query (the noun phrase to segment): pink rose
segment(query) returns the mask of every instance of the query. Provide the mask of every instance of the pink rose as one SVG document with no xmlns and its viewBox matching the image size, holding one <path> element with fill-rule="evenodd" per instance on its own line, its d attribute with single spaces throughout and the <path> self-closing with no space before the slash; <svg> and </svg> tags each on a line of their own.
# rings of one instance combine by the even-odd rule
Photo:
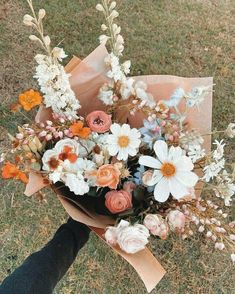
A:
<svg viewBox="0 0 235 294">
<path fill-rule="evenodd" d="M 169 224 L 171 229 L 174 230 L 179 231 L 177 232 L 182 233 L 184 230 L 186 219 L 185 215 L 180 211 L 178 210 L 173 210 L 168 213 L 167 218 L 168 224 Z"/>
<path fill-rule="evenodd" d="M 135 183 L 131 182 L 132 181 L 128 181 L 126 182 L 125 182 L 123 186 L 123 190 L 124 190 L 130 194 L 131 194 L 136 187 Z"/>
<path fill-rule="evenodd" d="M 114 190 L 109 192 L 105 195 L 105 204 L 109 211 L 114 214 L 122 212 L 127 210 L 131 208 L 132 206 L 132 195 L 127 192 L 128 191 L 122 190 L 118 191 Z"/>
<path fill-rule="evenodd" d="M 146 216 L 144 220 L 144 224 L 149 230 L 152 235 L 154 235 L 158 236 L 162 239 L 164 240 L 167 238 L 169 231 L 169 227 L 167 223 L 162 217 L 161 215 L 154 214 L 150 214 Z"/>
<path fill-rule="evenodd" d="M 90 113 L 86 118 L 87 123 L 91 130 L 98 133 L 104 133 L 108 131 L 109 130 L 112 123 L 111 116 L 102 111 L 94 111 Z"/>
</svg>

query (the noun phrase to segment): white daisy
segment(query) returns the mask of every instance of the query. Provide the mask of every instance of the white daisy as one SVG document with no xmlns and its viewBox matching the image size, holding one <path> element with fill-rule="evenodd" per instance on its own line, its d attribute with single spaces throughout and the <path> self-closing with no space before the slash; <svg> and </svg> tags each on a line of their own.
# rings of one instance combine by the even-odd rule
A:
<svg viewBox="0 0 235 294">
<path fill-rule="evenodd" d="M 179 147 L 170 147 L 169 152 L 166 142 L 162 141 L 157 141 L 154 145 L 154 150 L 158 158 L 147 156 L 141 156 L 139 160 L 139 164 L 152 168 L 154 170 L 152 178 L 147 182 L 148 186 L 152 186 L 156 185 L 154 191 L 154 198 L 160 202 L 165 202 L 168 198 L 171 193 L 174 198 L 179 199 L 189 194 L 189 188 L 194 187 L 198 180 L 198 176 L 192 172 L 194 166 L 190 158 L 184 155 L 183 154 L 183 150 Z"/>
<path fill-rule="evenodd" d="M 108 151 L 111 156 L 113 156 L 117 155 L 117 159 L 120 160 L 127 160 L 129 154 L 131 157 L 136 155 L 141 142 L 140 138 L 141 136 L 140 132 L 137 129 L 133 128 L 132 130 L 128 124 L 124 124 L 121 126 L 116 123 L 112 124 L 112 125 L 110 129 L 112 133 L 113 134 L 108 136 Z"/>
</svg>

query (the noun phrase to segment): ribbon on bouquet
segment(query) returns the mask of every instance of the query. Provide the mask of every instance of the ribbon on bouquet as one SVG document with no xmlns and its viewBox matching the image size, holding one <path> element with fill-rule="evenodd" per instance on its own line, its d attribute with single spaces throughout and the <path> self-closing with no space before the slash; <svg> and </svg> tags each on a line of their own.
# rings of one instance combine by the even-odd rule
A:
<svg viewBox="0 0 235 294">
<path fill-rule="evenodd" d="M 66 67 L 66 71 L 70 74 L 70 83 L 72 88 L 80 102 L 82 107 L 79 114 L 85 116 L 91 112 L 97 110 L 105 110 L 105 107 L 97 97 L 100 87 L 108 80 L 105 74 L 106 70 L 104 60 L 108 53 L 104 45 L 102 44 L 83 60 L 73 57 Z M 212 112 L 212 97 L 213 79 L 209 77 L 207 78 L 184 78 L 175 76 L 163 75 L 152 75 L 148 76 L 140 76 L 134 77 L 134 79 L 144 81 L 148 87 L 147 91 L 150 92 L 157 101 L 168 99 L 176 88 L 180 87 L 189 92 L 196 86 L 209 86 L 211 89 L 200 106 L 200 110 L 191 109 L 189 113 L 188 120 L 190 127 L 197 130 L 202 134 L 207 134 L 211 133 Z M 111 247 L 115 252 L 121 256 L 133 266 L 143 281 L 146 287 L 148 292 L 152 291 L 165 274 L 165 271 L 158 261 L 147 248 L 135 254 L 127 254 L 117 247 Z M 56 192 L 61 203 L 67 212 L 72 218 L 89 226 L 95 234 L 107 244 L 103 236 L 106 227 L 114 224 L 114 220 L 110 217 L 98 215 L 93 211 L 69 200 L 60 193 Z M 41 174 L 32 172 L 29 176 L 29 182 L 24 193 L 29 197 L 47 185 L 44 181 Z M 123 123 L 127 121 L 133 127 L 141 127 L 144 117 L 141 111 L 134 116 L 131 116 L 128 111 L 119 113 Z M 43 122 L 48 119 L 51 119 L 51 110 L 42 106 L 34 119 L 38 122 Z M 205 136 L 204 147 L 207 152 L 210 152 L 211 143 L 210 136 Z M 196 188 L 198 196 L 202 189 L 202 185 L 198 184 Z"/>
</svg>

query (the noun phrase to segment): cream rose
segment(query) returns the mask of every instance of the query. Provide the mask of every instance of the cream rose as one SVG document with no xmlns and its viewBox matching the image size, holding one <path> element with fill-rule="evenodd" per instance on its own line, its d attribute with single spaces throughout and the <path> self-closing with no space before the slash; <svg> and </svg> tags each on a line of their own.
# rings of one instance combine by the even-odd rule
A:
<svg viewBox="0 0 235 294">
<path fill-rule="evenodd" d="M 127 253 L 132 254 L 144 249 L 147 243 L 148 243 L 148 239 L 150 235 L 148 229 L 144 226 L 140 224 L 136 224 L 132 226 L 129 222 L 122 220 L 117 228 L 117 242 L 121 249 Z"/>
</svg>

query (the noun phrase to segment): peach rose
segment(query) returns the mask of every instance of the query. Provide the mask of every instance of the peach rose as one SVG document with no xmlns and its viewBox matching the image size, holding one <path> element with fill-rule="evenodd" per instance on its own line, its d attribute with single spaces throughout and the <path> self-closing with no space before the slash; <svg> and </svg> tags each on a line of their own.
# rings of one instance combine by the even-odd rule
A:
<svg viewBox="0 0 235 294">
<path fill-rule="evenodd" d="M 94 111 L 90 113 L 86 118 L 87 123 L 91 130 L 98 133 L 104 133 L 108 131 L 109 130 L 112 123 L 111 116 L 102 111 Z"/>
<path fill-rule="evenodd" d="M 108 192 L 105 196 L 106 202 L 105 200 L 105 204 L 109 211 L 114 214 L 122 212 L 127 210 L 131 208 L 132 206 L 132 195 L 127 192 L 123 190 L 119 190 L 121 191 L 112 191 Z"/>
<path fill-rule="evenodd" d="M 120 171 L 111 164 L 106 164 L 108 165 L 104 165 L 99 168 L 96 175 L 96 182 L 97 186 L 102 187 L 108 187 L 111 189 L 116 189 L 119 182 L 120 172 Z"/>
</svg>

